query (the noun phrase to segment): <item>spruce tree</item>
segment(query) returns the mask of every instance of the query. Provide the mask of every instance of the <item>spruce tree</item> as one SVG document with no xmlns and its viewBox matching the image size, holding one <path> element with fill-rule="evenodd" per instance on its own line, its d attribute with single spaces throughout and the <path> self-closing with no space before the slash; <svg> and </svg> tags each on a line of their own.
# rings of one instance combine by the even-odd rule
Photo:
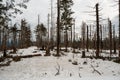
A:
<svg viewBox="0 0 120 80">
<path fill-rule="evenodd" d="M 69 31 L 72 25 L 73 18 L 70 16 L 74 13 L 73 12 L 71 8 L 73 5 L 73 1 L 71 0 L 61 0 L 60 2 L 61 16 L 61 23 L 62 27 L 61 25 L 62 28 L 65 32 L 65 39 L 66 37 L 65 42 L 66 44 L 65 45 L 66 49 L 65 50 L 67 53 L 68 41 L 68 29 Z"/>
</svg>

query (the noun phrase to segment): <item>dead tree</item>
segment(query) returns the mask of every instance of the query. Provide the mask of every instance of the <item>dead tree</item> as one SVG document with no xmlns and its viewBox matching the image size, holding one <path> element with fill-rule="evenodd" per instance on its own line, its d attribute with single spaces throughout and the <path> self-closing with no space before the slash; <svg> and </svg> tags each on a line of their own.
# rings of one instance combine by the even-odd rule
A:
<svg viewBox="0 0 120 80">
<path fill-rule="evenodd" d="M 110 20 L 108 18 L 109 26 L 109 41 L 110 39 L 109 43 L 111 44 L 109 44 L 110 48 L 110 57 L 111 59 L 112 51 L 112 24 Z"/>
<path fill-rule="evenodd" d="M 73 47 L 72 42 L 72 38 L 73 30 L 71 25 L 71 47 Z"/>
<path fill-rule="evenodd" d="M 81 30 L 82 34 L 81 32 L 82 36 L 81 34 L 82 38 L 82 50 L 83 48 L 82 54 L 82 58 L 85 58 L 85 29 L 86 25 L 84 21 L 82 24 L 82 28 L 81 26 L 82 30 L 81 28 L 82 32 Z"/>
<path fill-rule="evenodd" d="M 2 41 L 1 43 L 2 39 L 2 34 L 1 36 L 2 32 L 2 28 L 0 24 L 0 52 L 2 49 Z"/>
<path fill-rule="evenodd" d="M 119 0 L 118 4 L 119 2 L 119 59 L 120 57 L 120 0 Z"/>
<path fill-rule="evenodd" d="M 118 56 L 120 60 L 120 0 L 113 0 L 118 3 L 118 11 L 119 15 L 118 13 L 119 17 L 119 18 L 118 22 L 119 20 L 118 30 L 119 28 L 118 39 L 119 37 L 118 41 L 118 45 L 119 55 Z"/>
<path fill-rule="evenodd" d="M 51 27 L 50 30 L 50 42 L 51 50 L 53 50 L 54 46 L 54 38 L 53 40 L 54 34 L 53 36 L 54 31 L 54 27 Z"/>
<path fill-rule="evenodd" d="M 103 33 L 102 29 L 102 25 L 100 25 L 100 36 L 101 34 L 100 38 L 101 36 L 100 43 L 101 47 L 101 51 L 102 53 L 103 45 L 102 39 L 103 39 L 102 33 Z"/>
<path fill-rule="evenodd" d="M 114 54 L 116 54 L 116 42 L 115 31 L 115 26 L 113 26 L 113 40 L 114 50 Z"/>
<path fill-rule="evenodd" d="M 65 52 L 69 51 L 68 50 L 68 35 L 67 24 L 66 26 L 65 29 L 66 27 L 65 32 Z"/>
<path fill-rule="evenodd" d="M 90 49 L 92 49 L 92 42 L 91 37 L 92 39 L 92 35 L 91 31 L 92 33 L 91 26 L 90 24 Z"/>
<path fill-rule="evenodd" d="M 99 38 L 100 40 L 99 35 L 99 6 L 98 8 L 99 4 L 97 3 L 95 7 L 96 7 L 96 21 L 97 33 L 97 41 L 96 48 L 97 46 L 96 51 L 96 56 L 98 59 L 99 55 Z"/>
<path fill-rule="evenodd" d="M 48 13 L 48 41 L 46 49 L 46 53 L 45 56 L 50 56 L 50 50 L 49 37 L 49 19 L 50 15 Z"/>
<path fill-rule="evenodd" d="M 88 50 L 89 46 L 89 33 L 88 24 L 87 26 L 87 40 L 86 44 L 87 52 L 89 52 L 89 48 Z"/>
<path fill-rule="evenodd" d="M 57 0 L 57 52 L 56 56 L 60 56 L 59 52 L 60 42 L 60 0 Z"/>
<path fill-rule="evenodd" d="M 73 42 L 73 52 L 75 52 L 75 18 L 74 20 L 74 31 Z"/>
<path fill-rule="evenodd" d="M 49 26 L 50 18 L 49 20 L 50 14 L 48 14 L 48 45 L 49 43 Z"/>
<path fill-rule="evenodd" d="M 54 45 L 53 42 L 54 44 L 53 39 L 53 33 L 54 35 L 53 29 L 54 25 L 53 20 L 53 0 L 51 0 L 51 22 L 50 35 L 50 46 L 52 51 L 54 47 L 52 46 Z"/>
</svg>

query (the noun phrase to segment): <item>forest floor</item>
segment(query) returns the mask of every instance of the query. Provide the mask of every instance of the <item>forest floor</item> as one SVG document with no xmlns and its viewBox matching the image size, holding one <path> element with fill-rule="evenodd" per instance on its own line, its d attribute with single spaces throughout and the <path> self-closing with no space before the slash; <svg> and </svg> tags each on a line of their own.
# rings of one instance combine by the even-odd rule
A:
<svg viewBox="0 0 120 80">
<path fill-rule="evenodd" d="M 51 55 L 52 56 L 43 56 L 44 54 L 45 54 L 45 51 L 38 51 L 36 47 L 29 47 L 31 48 L 22 49 L 18 50 L 17 54 L 13 54 L 16 55 L 26 55 L 37 54 L 41 54 L 42 56 L 35 56 L 36 57 L 27 58 L 23 58 L 19 61 L 15 62 L 16 61 L 11 61 L 10 65 L 8 66 L 0 67 L 0 80 L 120 80 L 120 64 L 116 63 L 112 61 L 99 59 L 81 58 L 81 55 L 83 54 L 79 53 L 73 54 L 72 51 L 68 52 L 62 52 L 64 55 L 60 57 L 55 57 Z M 56 51 L 51 51 L 52 54 L 56 53 Z M 85 54 L 89 54 L 88 55 L 92 54 L 92 52 L 89 52 Z M 2 63 L 1 61 L 0 64 Z"/>
</svg>

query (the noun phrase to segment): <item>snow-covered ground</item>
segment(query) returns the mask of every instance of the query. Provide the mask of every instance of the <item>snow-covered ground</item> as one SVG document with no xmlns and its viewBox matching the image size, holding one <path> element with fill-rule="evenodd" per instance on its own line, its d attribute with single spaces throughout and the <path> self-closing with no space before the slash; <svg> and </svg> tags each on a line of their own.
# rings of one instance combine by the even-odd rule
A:
<svg viewBox="0 0 120 80">
<path fill-rule="evenodd" d="M 53 56 L 49 56 L 47 57 L 41 56 L 29 58 L 22 59 L 21 61 L 17 62 L 11 62 L 10 66 L 2 67 L 0 69 L 0 80 L 120 80 L 120 64 L 112 62 L 113 61 L 108 61 L 106 60 L 104 61 L 100 59 L 91 59 L 81 58 L 81 54 L 76 54 L 72 55 L 74 54 L 70 52 L 68 53 L 66 53 L 65 52 L 66 56 L 62 56 L 58 58 Z M 31 53 L 37 48 L 35 47 L 31 47 L 27 49 L 23 49 L 18 51 L 19 53 L 22 52 L 22 54 L 33 54 L 35 53 Z M 77 62 L 78 65 L 73 65 L 74 62 Z M 42 51 L 37 51 L 37 53 L 41 53 L 42 55 Z M 95 69 L 96 71 L 93 70 Z"/>
<path fill-rule="evenodd" d="M 34 46 L 31 47 L 23 49 L 19 49 L 17 50 L 17 54 L 9 54 L 14 56 L 18 55 L 20 56 L 29 55 L 40 54 L 44 55 L 42 54 L 46 52 L 44 51 L 42 51 L 38 50 L 38 48 Z M 9 52 L 9 51 L 8 50 L 8 52 Z"/>
</svg>

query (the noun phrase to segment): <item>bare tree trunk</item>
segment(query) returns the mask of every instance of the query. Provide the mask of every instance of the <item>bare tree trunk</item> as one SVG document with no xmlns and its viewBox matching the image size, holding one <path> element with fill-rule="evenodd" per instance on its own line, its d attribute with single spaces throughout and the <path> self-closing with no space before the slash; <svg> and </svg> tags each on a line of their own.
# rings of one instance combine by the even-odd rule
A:
<svg viewBox="0 0 120 80">
<path fill-rule="evenodd" d="M 73 47 L 72 42 L 72 33 L 73 35 L 72 29 L 72 25 L 71 27 L 71 49 Z"/>
<path fill-rule="evenodd" d="M 103 48 L 102 36 L 102 25 L 100 25 L 100 28 L 101 38 L 100 42 L 101 40 L 101 53 Z"/>
<path fill-rule="evenodd" d="M 74 20 L 74 31 L 73 42 L 73 51 L 75 54 L 75 18 Z"/>
<path fill-rule="evenodd" d="M 54 26 L 53 21 L 53 0 L 51 0 L 51 32 L 50 30 L 51 37 L 50 35 L 51 39 L 50 41 L 51 45 L 50 43 L 51 49 L 52 51 L 54 47 L 53 46 L 53 42 L 54 44 L 53 39 L 53 31 L 52 30 Z"/>
<path fill-rule="evenodd" d="M 82 50 L 83 48 L 82 54 L 82 58 L 85 58 L 85 29 L 86 25 L 83 21 L 82 30 Z"/>
<path fill-rule="evenodd" d="M 48 41 L 47 39 L 48 44 L 47 44 L 49 47 L 49 26 L 50 18 L 49 20 L 50 14 L 48 14 Z"/>
<path fill-rule="evenodd" d="M 17 31 L 13 32 L 13 53 L 16 53 L 16 32 Z"/>
<path fill-rule="evenodd" d="M 92 39 L 91 28 L 91 24 L 90 26 L 90 49 L 92 49 L 92 42 L 91 37 Z"/>
<path fill-rule="evenodd" d="M 66 35 L 65 40 L 65 52 L 69 51 L 67 50 L 68 44 L 68 33 L 66 28 L 65 31 L 65 37 Z M 67 26 L 66 27 L 67 29 Z"/>
<path fill-rule="evenodd" d="M 20 35 L 21 37 L 20 32 L 22 31 L 19 31 L 18 42 L 18 48 L 20 48 Z"/>
<path fill-rule="evenodd" d="M 2 45 L 3 53 L 3 57 L 6 57 L 6 44 L 7 36 L 5 32 L 5 28 L 3 28 L 3 32 Z"/>
<path fill-rule="evenodd" d="M 112 24 L 110 20 L 108 18 L 109 24 L 109 33 L 110 45 L 109 44 L 110 48 L 110 57 L 111 59 L 112 51 Z"/>
<path fill-rule="evenodd" d="M 1 41 L 2 38 L 1 35 L 2 37 L 1 32 L 2 34 L 1 25 L 0 28 L 0 52 L 2 49 L 1 50 L 2 46 L 2 41 L 1 43 L 2 39 Z"/>
<path fill-rule="evenodd" d="M 60 42 L 60 0 L 57 0 L 57 52 L 56 56 L 60 56 L 59 52 Z"/>
<path fill-rule="evenodd" d="M 88 32 L 89 34 L 88 26 L 87 24 L 87 41 L 86 44 L 87 52 L 89 52 L 89 48 L 88 50 L 89 44 L 89 37 L 88 36 L 89 36 Z"/>
<path fill-rule="evenodd" d="M 51 34 L 50 32 L 51 38 L 50 42 L 51 48 L 52 51 L 54 47 L 53 33 L 53 28 L 52 26 L 50 30 Z"/>
<path fill-rule="evenodd" d="M 97 42 L 96 46 L 97 44 L 96 48 L 97 46 L 96 52 L 96 56 L 98 59 L 99 55 L 99 6 L 98 8 L 99 4 L 97 2 L 96 7 L 96 20 L 97 32 Z"/>
<path fill-rule="evenodd" d="M 120 0 L 119 1 L 119 59 L 120 57 Z"/>
<path fill-rule="evenodd" d="M 113 26 L 113 37 L 114 49 L 114 54 L 116 54 L 116 44 L 115 33 L 115 26 Z"/>
<path fill-rule="evenodd" d="M 46 41 L 48 41 L 46 49 L 46 53 L 45 56 L 50 56 L 50 52 L 49 45 L 49 19 L 50 15 L 48 13 L 48 40 Z"/>
</svg>

